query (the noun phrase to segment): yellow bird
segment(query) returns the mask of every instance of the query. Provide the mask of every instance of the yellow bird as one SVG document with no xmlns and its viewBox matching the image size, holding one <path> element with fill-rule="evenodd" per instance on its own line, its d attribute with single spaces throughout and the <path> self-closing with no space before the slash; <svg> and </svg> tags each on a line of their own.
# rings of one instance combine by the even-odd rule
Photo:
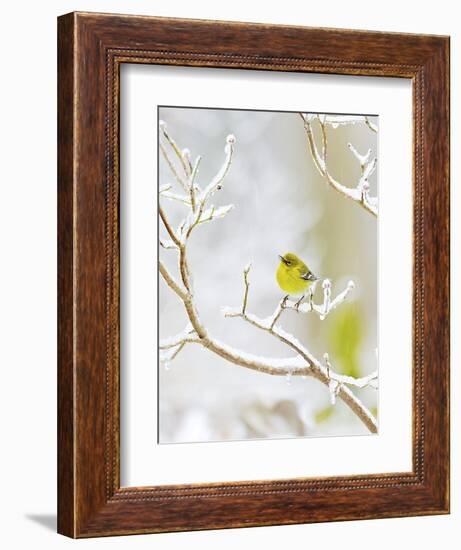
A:
<svg viewBox="0 0 461 550">
<path fill-rule="evenodd" d="M 285 300 L 291 295 L 296 295 L 303 294 L 295 305 L 296 309 L 300 305 L 305 296 L 306 291 L 318 279 L 311 271 L 308 267 L 299 257 L 292 253 L 287 253 L 283 256 L 278 256 L 281 260 L 276 272 L 276 279 L 279 286 L 283 291 L 287 293 Z"/>
</svg>

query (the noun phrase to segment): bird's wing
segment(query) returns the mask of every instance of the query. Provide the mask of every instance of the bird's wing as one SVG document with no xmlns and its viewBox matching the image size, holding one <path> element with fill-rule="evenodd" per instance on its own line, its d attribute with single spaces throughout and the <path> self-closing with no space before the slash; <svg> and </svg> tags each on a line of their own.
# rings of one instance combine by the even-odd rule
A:
<svg viewBox="0 0 461 550">
<path fill-rule="evenodd" d="M 305 271 L 300 274 L 300 278 L 307 281 L 313 281 L 317 280 L 317 277 L 309 270 Z"/>
</svg>

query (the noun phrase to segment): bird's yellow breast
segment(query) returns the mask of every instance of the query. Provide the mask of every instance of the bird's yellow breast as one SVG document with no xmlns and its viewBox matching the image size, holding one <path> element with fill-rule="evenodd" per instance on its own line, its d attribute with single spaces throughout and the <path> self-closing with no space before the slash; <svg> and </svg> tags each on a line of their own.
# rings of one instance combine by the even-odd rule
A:
<svg viewBox="0 0 461 550">
<path fill-rule="evenodd" d="M 301 278 L 300 270 L 295 267 L 291 267 L 286 265 L 281 261 L 276 273 L 276 279 L 278 284 L 283 291 L 290 295 L 295 295 L 304 293 L 311 283 L 311 282 Z"/>
</svg>

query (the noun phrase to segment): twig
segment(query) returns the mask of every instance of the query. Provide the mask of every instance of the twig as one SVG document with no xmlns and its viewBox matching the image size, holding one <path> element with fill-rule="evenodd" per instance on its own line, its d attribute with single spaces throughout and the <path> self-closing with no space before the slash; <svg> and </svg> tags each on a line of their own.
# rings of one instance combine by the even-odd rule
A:
<svg viewBox="0 0 461 550">
<path fill-rule="evenodd" d="M 161 132 L 169 144 L 176 155 L 187 177 L 190 175 L 190 163 L 189 150 L 185 149 L 181 151 L 174 140 L 172 139 L 167 130 L 166 124 L 162 121 L 159 121 L 159 127 Z M 166 159 L 168 158 L 164 155 Z"/>
<path fill-rule="evenodd" d="M 251 264 L 247 264 L 249 265 L 244 269 L 244 281 L 245 287 L 243 303 L 242 308 L 242 314 L 244 315 L 246 311 L 248 296 L 249 288 L 249 284 L 248 275 L 251 268 Z"/>
<path fill-rule="evenodd" d="M 175 178 L 185 191 L 186 189 L 187 191 L 187 186 L 177 171 L 164 146 L 160 143 L 159 146 L 160 150 L 170 169 L 170 170 Z"/>
<path fill-rule="evenodd" d="M 355 287 L 353 281 L 349 281 L 345 289 L 341 292 L 332 300 L 331 297 L 331 283 L 329 279 L 324 279 L 322 283 L 323 293 L 323 302 L 319 304 L 314 303 L 313 299 L 314 287 L 315 283 L 310 287 L 307 301 L 297 306 L 295 301 L 290 300 L 286 300 L 283 305 L 283 309 L 292 309 L 302 313 L 306 313 L 313 312 L 317 313 L 320 319 L 323 320 L 345 300 L 348 295 Z M 280 303 L 272 318 L 275 319 L 275 316 L 280 314 L 282 308 Z"/>
<path fill-rule="evenodd" d="M 369 192 L 369 178 L 376 168 L 377 158 L 370 160 L 371 151 L 365 156 L 361 156 L 350 143 L 349 147 L 361 164 L 361 175 L 359 180 L 355 187 L 349 187 L 344 185 L 338 181 L 330 174 L 327 164 L 327 139 L 326 124 L 335 125 L 334 120 L 331 116 L 322 120 L 318 115 L 299 114 L 303 122 L 309 148 L 315 165 L 320 174 L 324 177 L 328 184 L 338 192 L 361 205 L 363 208 L 375 216 L 378 216 L 378 202 L 377 197 L 370 197 Z M 314 119 L 317 120 L 321 130 L 322 138 L 322 152 L 320 153 L 316 143 L 313 131 L 312 123 Z M 339 117 L 337 124 L 347 124 L 340 120 L 346 117 Z M 368 121 L 369 126 L 372 124 Z"/>
<path fill-rule="evenodd" d="M 376 133 L 378 132 L 378 129 L 376 125 L 375 125 L 370 121 L 368 116 L 365 116 L 365 122 L 369 129 Z"/>
<path fill-rule="evenodd" d="M 165 265 L 159 260 L 159 269 L 160 273 L 165 281 L 168 285 L 178 296 L 185 303 L 189 298 L 188 293 L 181 288 L 179 284 L 169 272 Z"/>
<path fill-rule="evenodd" d="M 178 248 L 176 244 L 171 240 L 168 240 L 166 241 L 162 239 L 159 239 L 159 243 L 161 247 L 167 250 L 173 249 L 177 249 Z"/>
<path fill-rule="evenodd" d="M 181 243 L 180 242 L 174 231 L 171 226 L 161 205 L 159 205 L 159 214 L 166 229 L 171 239 L 175 245 L 179 247 Z"/>
</svg>

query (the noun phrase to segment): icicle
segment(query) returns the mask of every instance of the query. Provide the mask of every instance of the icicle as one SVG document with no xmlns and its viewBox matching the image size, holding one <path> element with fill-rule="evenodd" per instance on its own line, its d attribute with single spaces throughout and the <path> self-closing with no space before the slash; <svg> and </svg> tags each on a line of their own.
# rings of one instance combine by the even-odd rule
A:
<svg viewBox="0 0 461 550">
<path fill-rule="evenodd" d="M 285 378 L 287 386 L 290 386 L 292 382 L 292 374 L 291 370 L 286 374 Z"/>
<path fill-rule="evenodd" d="M 333 406 L 336 402 L 336 396 L 338 395 L 340 387 L 338 381 L 331 379 L 328 384 L 330 393 L 330 402 Z"/>
<path fill-rule="evenodd" d="M 322 284 L 322 285 L 324 292 L 324 305 L 323 312 L 320 316 L 320 320 L 324 320 L 328 313 L 330 309 L 331 293 L 331 282 L 329 279 L 325 279 Z"/>
</svg>

